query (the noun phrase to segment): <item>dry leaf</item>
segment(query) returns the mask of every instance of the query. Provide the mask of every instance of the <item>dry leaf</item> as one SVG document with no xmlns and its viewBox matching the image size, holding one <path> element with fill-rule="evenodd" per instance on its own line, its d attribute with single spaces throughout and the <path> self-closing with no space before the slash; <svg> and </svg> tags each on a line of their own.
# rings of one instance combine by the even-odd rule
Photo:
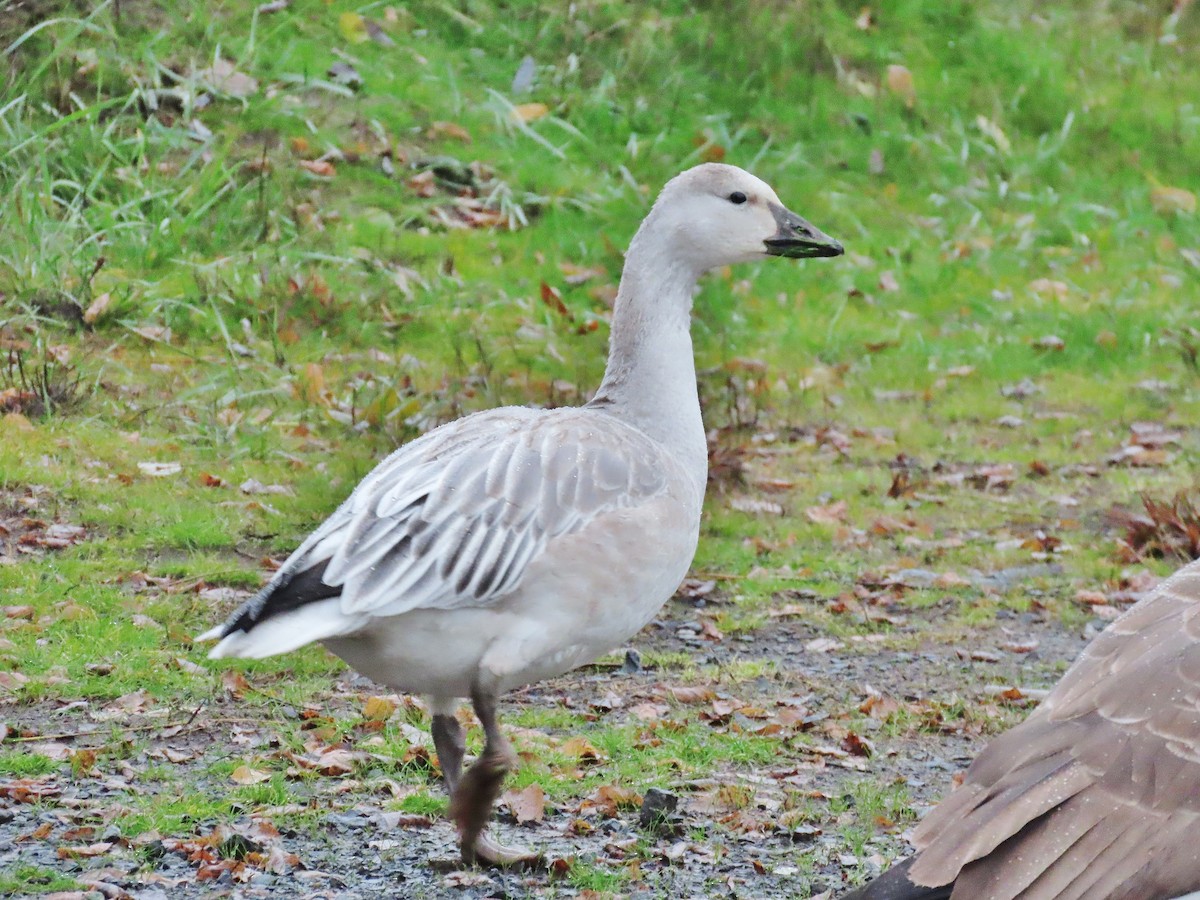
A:
<svg viewBox="0 0 1200 900">
<path fill-rule="evenodd" d="M 582 737 L 577 736 L 569 739 L 560 746 L 561 752 L 584 763 L 595 763 L 603 759 L 601 752 Z"/>
<path fill-rule="evenodd" d="M 363 43 L 371 39 L 366 20 L 360 14 L 348 11 L 341 14 L 338 21 L 339 31 L 346 40 L 351 43 Z"/>
<path fill-rule="evenodd" d="M 711 687 L 701 686 L 674 686 L 668 688 L 673 698 L 679 703 L 707 703 L 716 696 Z"/>
<path fill-rule="evenodd" d="M 1195 194 L 1185 189 L 1162 185 L 1154 185 L 1150 192 L 1151 203 L 1155 211 L 1160 214 L 1194 214 L 1197 209 L 1197 198 Z"/>
<path fill-rule="evenodd" d="M 57 855 L 59 859 L 69 859 L 92 858 L 103 854 L 113 847 L 113 842 L 99 842 L 88 845 L 80 846 L 58 846 Z"/>
<path fill-rule="evenodd" d="M 234 670 L 225 670 L 221 676 L 221 682 L 226 692 L 235 699 L 242 699 L 246 691 L 250 690 L 250 684 L 242 673 Z"/>
<path fill-rule="evenodd" d="M 141 462 L 137 463 L 138 469 L 144 474 L 153 477 L 164 477 L 177 474 L 182 471 L 182 467 L 181 463 L 175 462 Z"/>
<path fill-rule="evenodd" d="M 107 312 L 111 303 L 111 294 L 105 291 L 93 299 L 83 314 L 83 319 L 86 324 L 92 325 Z"/>
<path fill-rule="evenodd" d="M 269 772 L 255 769 L 243 764 L 237 767 L 233 772 L 230 777 L 233 782 L 240 785 L 249 785 L 261 783 L 270 780 L 272 776 Z"/>
<path fill-rule="evenodd" d="M 321 177 L 331 177 L 336 174 L 336 170 L 332 162 L 325 160 L 300 160 L 299 165 L 307 171 L 314 175 Z"/>
<path fill-rule="evenodd" d="M 363 718 L 372 721 L 387 721 L 395 712 L 398 706 L 392 699 L 380 696 L 372 696 L 365 701 L 362 714 Z"/>
<path fill-rule="evenodd" d="M 325 382 L 323 369 L 319 363 L 308 363 L 298 380 L 297 385 L 300 398 L 307 403 L 317 405 L 325 405 L 327 401 L 325 394 Z"/>
<path fill-rule="evenodd" d="M 230 61 L 222 59 L 216 59 L 210 68 L 196 72 L 196 78 L 218 92 L 234 98 L 245 98 L 255 93 L 258 88 L 257 80 L 237 70 Z"/>
<path fill-rule="evenodd" d="M 915 83 L 911 72 L 905 66 L 892 64 L 888 66 L 886 73 L 886 83 L 890 92 L 900 98 L 907 108 L 913 108 L 916 101 Z"/>
<path fill-rule="evenodd" d="M 541 786 L 535 783 L 528 786 L 521 791 L 513 790 L 508 791 L 502 796 L 502 800 L 509 808 L 519 825 L 531 822 L 542 822 L 544 818 L 545 804 L 545 795 Z"/>
<path fill-rule="evenodd" d="M 730 499 L 730 506 L 738 511 L 750 514 L 764 514 L 782 516 L 784 512 L 782 505 L 775 501 L 743 496 Z"/>
<path fill-rule="evenodd" d="M 806 508 L 805 515 L 811 522 L 822 524 L 838 524 L 846 521 L 848 510 L 848 505 L 846 501 L 840 500 L 824 506 L 814 506 Z"/>
<path fill-rule="evenodd" d="M 434 121 L 426 132 L 426 138 L 435 139 L 442 136 L 449 137 L 465 143 L 472 143 L 472 138 L 468 131 L 462 126 L 456 123 L 441 121 Z"/>
<path fill-rule="evenodd" d="M 519 121 L 525 123 L 536 120 L 546 115 L 549 111 L 547 105 L 539 102 L 520 104 L 513 107 L 512 112 L 513 117 Z"/>
<path fill-rule="evenodd" d="M 844 643 L 838 640 L 831 638 L 824 637 L 813 639 L 804 644 L 804 648 L 807 652 L 819 654 L 827 653 L 835 650 L 839 650 L 845 647 Z"/>
<path fill-rule="evenodd" d="M 328 776 L 341 776 L 353 772 L 356 763 L 361 756 L 348 749 L 338 748 L 324 752 L 316 761 L 315 768 L 320 774 Z"/>
</svg>

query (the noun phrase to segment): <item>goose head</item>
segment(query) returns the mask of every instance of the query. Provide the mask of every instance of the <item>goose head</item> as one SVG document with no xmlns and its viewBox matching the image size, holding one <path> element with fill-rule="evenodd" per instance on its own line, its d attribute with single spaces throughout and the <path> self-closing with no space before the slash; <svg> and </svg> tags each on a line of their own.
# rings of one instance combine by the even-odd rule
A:
<svg viewBox="0 0 1200 900">
<path fill-rule="evenodd" d="M 845 253 L 841 244 L 783 205 L 774 190 L 762 180 L 735 166 L 707 162 L 686 171 L 671 180 L 663 189 L 647 222 L 676 257 L 691 262 L 699 271 L 776 256 L 792 258 L 834 257 Z"/>
</svg>

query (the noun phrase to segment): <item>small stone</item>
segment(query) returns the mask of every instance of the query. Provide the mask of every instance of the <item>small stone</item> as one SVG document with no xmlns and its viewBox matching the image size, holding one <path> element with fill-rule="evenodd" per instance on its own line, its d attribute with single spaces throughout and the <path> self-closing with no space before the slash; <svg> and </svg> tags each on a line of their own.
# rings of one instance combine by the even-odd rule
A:
<svg viewBox="0 0 1200 900">
<path fill-rule="evenodd" d="M 636 649 L 631 648 L 626 650 L 624 661 L 619 671 L 622 674 L 633 674 L 641 672 L 643 668 L 642 662 L 640 654 Z"/>
<path fill-rule="evenodd" d="M 650 788 L 644 794 L 638 822 L 644 827 L 651 828 L 656 827 L 677 810 L 679 799 L 677 795 L 655 788 Z"/>
</svg>

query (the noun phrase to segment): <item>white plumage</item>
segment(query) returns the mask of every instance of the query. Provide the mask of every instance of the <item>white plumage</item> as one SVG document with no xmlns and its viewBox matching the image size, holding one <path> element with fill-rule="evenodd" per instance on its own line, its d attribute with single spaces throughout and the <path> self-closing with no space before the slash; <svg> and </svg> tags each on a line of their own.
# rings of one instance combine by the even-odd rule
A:
<svg viewBox="0 0 1200 900">
<path fill-rule="evenodd" d="M 507 864 L 528 858 L 490 843 L 482 828 L 513 754 L 495 722 L 495 699 L 503 690 L 566 671 L 620 645 L 650 620 L 684 577 L 696 548 L 707 469 L 707 449 L 697 393 L 689 327 L 692 295 L 697 277 L 712 267 L 770 257 L 838 256 L 841 246 L 782 206 L 769 186 L 736 167 L 706 163 L 682 174 L 667 184 L 630 246 L 615 306 L 606 376 L 593 400 L 581 408 L 546 410 L 507 408 L 478 413 L 438 428 L 394 452 L 362 481 L 347 500 L 294 552 L 260 593 L 200 639 L 219 639 L 210 656 L 264 658 L 318 640 L 364 674 L 392 688 L 431 696 L 435 744 L 452 797 L 465 857 Z M 460 780 L 462 734 L 452 714 L 458 697 L 471 697 L 488 739 L 484 755 Z"/>
</svg>

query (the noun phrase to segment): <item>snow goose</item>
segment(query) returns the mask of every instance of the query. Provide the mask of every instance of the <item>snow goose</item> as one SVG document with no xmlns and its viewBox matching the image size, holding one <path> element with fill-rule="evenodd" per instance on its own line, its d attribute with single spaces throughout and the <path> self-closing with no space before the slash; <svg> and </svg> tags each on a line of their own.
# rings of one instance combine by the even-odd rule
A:
<svg viewBox="0 0 1200 900">
<path fill-rule="evenodd" d="M 921 822 L 912 836 L 919 853 L 842 900 L 963 900 L 1067 900 L 1156 900 L 1200 891 L 1200 561 L 1182 568 L 1100 634 L 1027 720 L 989 743 L 969 768 L 964 781 Z"/>
<path fill-rule="evenodd" d="M 491 807 L 516 756 L 498 725 L 496 707 L 500 693 L 587 663 L 637 634 L 672 594 L 689 568 L 697 543 L 707 468 L 707 450 L 696 383 L 689 321 L 697 277 L 712 268 L 774 256 L 797 258 L 838 256 L 842 245 L 784 207 L 769 185 L 733 165 L 704 164 L 684 172 L 667 183 L 630 244 L 615 304 L 606 372 L 594 399 L 582 407 L 547 410 L 513 407 L 484 411 L 441 426 L 397 450 L 366 476 L 342 505 L 300 545 L 259 593 L 200 639 L 218 639 L 209 656 L 265 658 L 318 640 L 359 672 L 396 690 L 429 696 L 432 736 L 448 790 L 464 860 L 506 864 L 528 861 L 526 853 L 497 845 L 485 833 Z M 465 740 L 454 710 L 468 696 L 485 733 L 485 749 L 472 767 L 460 775 Z"/>
</svg>

